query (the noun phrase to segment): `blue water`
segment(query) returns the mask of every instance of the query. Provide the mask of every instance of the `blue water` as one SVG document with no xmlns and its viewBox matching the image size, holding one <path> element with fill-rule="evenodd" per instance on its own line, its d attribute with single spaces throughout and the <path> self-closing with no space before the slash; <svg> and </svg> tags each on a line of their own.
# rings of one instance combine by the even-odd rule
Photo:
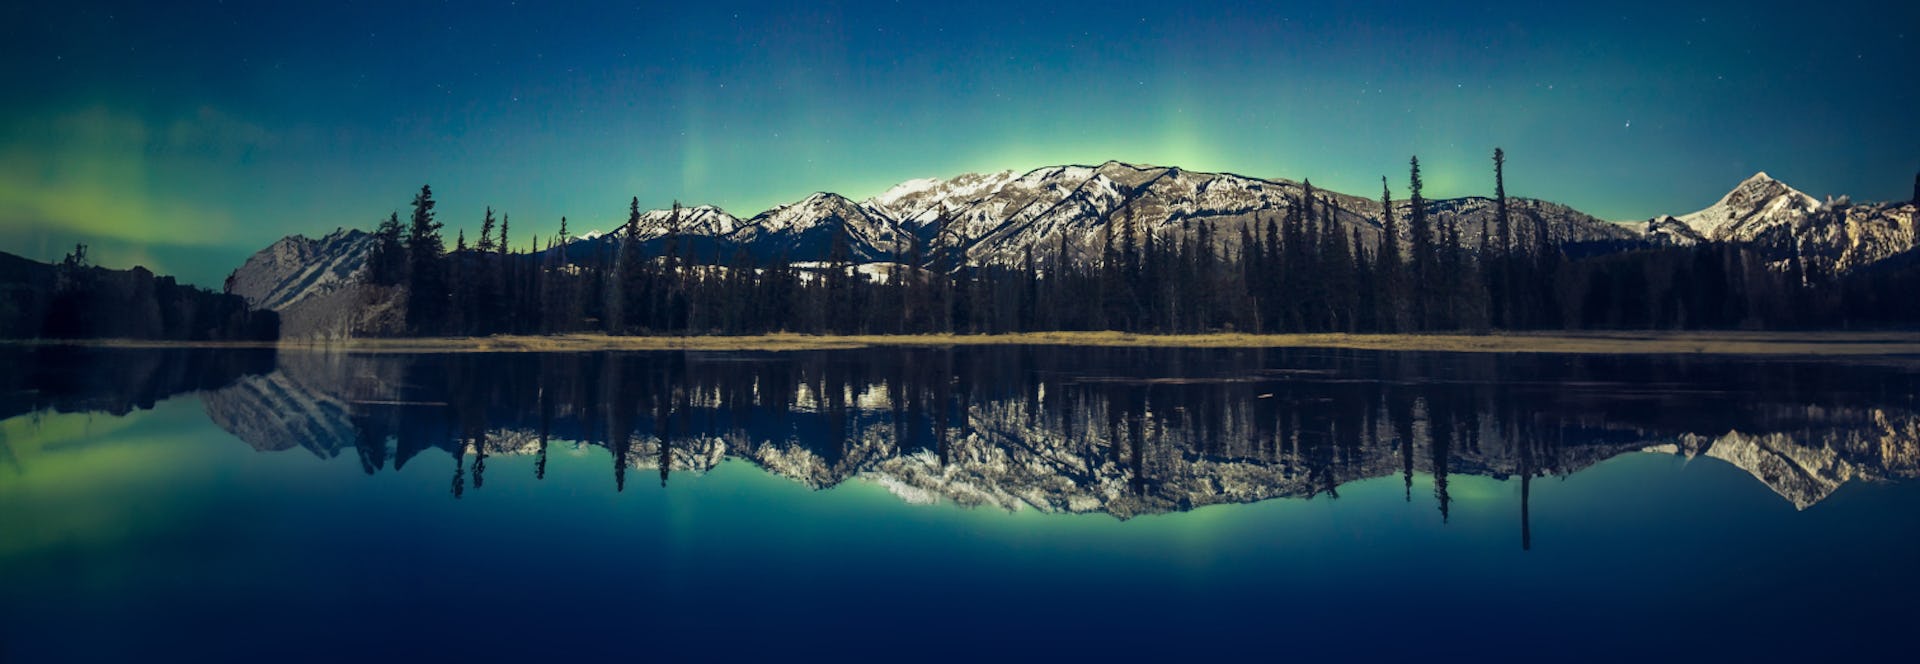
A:
<svg viewBox="0 0 1920 664">
<path fill-rule="evenodd" d="M 948 660 L 1292 658 L 1804 660 L 1911 652 L 1908 631 L 1919 617 L 1920 487 L 1911 478 L 1914 442 L 1840 411 L 1833 398 L 1877 412 L 1881 422 L 1911 416 L 1913 369 L 1903 359 L 1847 364 L 1727 359 L 1418 359 L 1415 367 L 1374 354 L 1149 357 L 1056 351 L 1043 371 L 1032 355 L 979 350 L 953 361 L 968 412 L 1042 381 L 1059 395 L 1076 379 L 1156 373 L 1212 380 L 1254 369 L 1312 368 L 1313 374 L 1268 371 L 1250 382 L 1161 383 L 1145 389 L 1141 495 L 1176 489 L 1217 459 L 1202 428 L 1201 404 L 1328 413 L 1353 384 L 1403 387 L 1422 403 L 1417 415 L 1446 412 L 1443 394 L 1475 391 L 1489 414 L 1505 407 L 1531 408 L 1552 446 L 1512 456 L 1494 438 L 1454 440 L 1442 502 L 1430 453 L 1409 476 L 1398 464 L 1374 473 L 1375 445 L 1392 445 L 1389 435 L 1342 447 L 1337 416 L 1326 452 L 1236 460 L 1246 468 L 1294 465 L 1332 475 L 1336 491 L 1116 513 L 1098 505 L 969 504 L 897 487 L 845 440 L 820 442 L 805 399 L 778 409 L 795 414 L 793 446 L 847 449 L 844 477 L 802 482 L 744 453 L 677 462 L 670 478 L 630 460 L 620 484 L 611 475 L 618 452 L 592 435 L 551 437 L 541 473 L 540 456 L 431 447 L 371 471 L 354 448 L 262 450 L 262 430 L 235 425 L 234 386 L 280 374 L 319 394 L 333 388 L 313 376 L 364 376 L 446 359 L 280 359 L 211 368 L 206 357 L 161 360 L 150 410 L 78 376 L 112 376 L 129 364 L 123 356 L 13 357 L 32 377 L 9 387 L 14 412 L 0 425 L 0 661 L 345 661 L 569 658 Z M 1856 476 L 1800 509 L 1775 481 L 1709 453 L 1714 444 L 1660 448 L 1692 431 L 1657 423 L 1718 420 L 1695 428 L 1797 435 L 1785 450 L 1809 458 L 1836 451 Z M 817 386 L 871 385 L 926 357 L 861 355 L 727 357 L 725 376 L 666 372 L 661 395 L 755 379 L 763 393 L 776 387 L 753 367 L 785 363 Z M 346 401 L 350 409 L 398 409 L 392 421 L 403 431 L 431 419 L 456 430 L 517 431 L 530 405 L 489 397 L 484 424 L 416 376 L 390 383 L 398 392 Z M 763 429 L 766 405 L 730 423 L 694 393 L 668 440 Z M 1596 388 L 1636 376 L 1674 407 L 1720 403 L 1725 412 L 1609 418 L 1611 400 L 1645 403 L 1646 392 Z M 1017 443 L 975 420 L 954 425 L 947 466 Z M 496 371 L 446 367 L 467 379 L 455 385 L 568 375 L 527 356 Z M 1599 460 L 1516 474 L 1502 459 L 1581 455 Z M 699 364 L 702 357 L 641 355 L 629 372 L 650 381 L 663 377 L 652 362 Z M 326 440 L 297 416 L 282 422 L 287 440 Z M 852 428 L 892 407 L 869 396 Z M 1132 398 L 1112 382 L 1085 381 L 1118 402 Z M 933 460 L 941 446 L 887 448 Z M 1799 378 L 1792 388 L 1755 380 L 1753 374 Z M 1522 534 L 1522 479 L 1526 475 L 1526 534 Z"/>
</svg>

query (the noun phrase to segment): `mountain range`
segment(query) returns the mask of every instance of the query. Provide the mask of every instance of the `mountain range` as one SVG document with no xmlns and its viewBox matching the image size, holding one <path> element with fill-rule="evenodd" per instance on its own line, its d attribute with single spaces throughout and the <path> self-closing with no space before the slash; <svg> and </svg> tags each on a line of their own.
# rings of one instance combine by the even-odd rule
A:
<svg viewBox="0 0 1920 664">
<path fill-rule="evenodd" d="M 903 261 L 917 247 L 924 260 L 938 252 L 958 257 L 947 265 L 1016 265 L 1028 254 L 1064 253 L 1084 261 L 1098 256 L 1107 226 L 1129 216 L 1145 230 L 1165 239 L 1207 228 L 1219 251 L 1235 251 L 1241 228 L 1282 218 L 1309 188 L 1308 183 L 1110 161 L 1096 166 L 1076 165 L 909 180 L 863 201 L 824 191 L 743 219 L 711 205 L 643 212 L 634 235 L 657 252 L 677 225 L 677 247 L 695 260 L 723 262 L 737 249 L 762 260 L 819 261 L 827 259 L 836 235 L 846 234 L 849 259 L 861 263 Z M 1529 241 L 1536 228 L 1544 228 L 1552 243 L 1589 252 L 1708 242 L 1740 243 L 1765 249 L 1768 259 L 1782 266 L 1797 258 L 1837 271 L 1857 269 L 1911 249 L 1915 243 L 1915 209 L 1912 203 L 1855 205 L 1846 199 L 1819 201 L 1761 172 L 1741 183 L 1713 205 L 1691 213 L 1630 223 L 1609 222 L 1558 203 L 1526 198 L 1508 198 L 1519 242 Z M 334 294 L 357 284 L 372 241 L 365 231 L 342 229 L 317 239 L 290 235 L 253 256 L 229 277 L 226 289 L 256 306 L 282 312 L 289 336 L 307 335 L 339 318 L 300 312 L 312 303 L 341 301 Z M 1427 200 L 1430 222 L 1456 224 L 1463 244 L 1475 248 L 1494 223 L 1496 202 L 1486 196 Z M 1385 209 L 1377 198 L 1315 189 L 1341 227 L 1369 248 L 1377 246 Z M 566 254 L 574 259 L 608 250 L 621 233 L 595 231 L 566 244 Z M 1395 199 L 1391 204 L 1404 236 L 1412 203 Z"/>
</svg>

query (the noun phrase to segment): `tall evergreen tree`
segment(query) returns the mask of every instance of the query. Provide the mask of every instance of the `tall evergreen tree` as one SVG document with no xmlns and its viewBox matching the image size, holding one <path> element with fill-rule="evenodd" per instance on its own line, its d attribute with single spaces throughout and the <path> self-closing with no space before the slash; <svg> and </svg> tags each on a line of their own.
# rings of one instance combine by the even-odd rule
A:
<svg viewBox="0 0 1920 664">
<path fill-rule="evenodd" d="M 1375 255 L 1376 286 L 1380 329 L 1390 332 L 1402 330 L 1406 297 L 1403 289 L 1402 254 L 1399 238 L 1399 228 L 1395 219 L 1388 178 L 1382 175 L 1381 207 L 1383 211 L 1381 235 Z"/>
<path fill-rule="evenodd" d="M 1496 230 L 1498 234 L 1500 257 L 1506 257 L 1513 252 L 1509 205 L 1504 188 L 1504 151 L 1496 146 L 1493 157 L 1495 168 Z"/>
<path fill-rule="evenodd" d="M 1409 230 L 1411 254 L 1408 261 L 1410 282 L 1411 305 L 1414 324 L 1418 329 L 1424 330 L 1433 328 L 1437 301 L 1442 291 L 1436 282 L 1434 245 L 1431 228 L 1428 223 L 1418 159 L 1416 155 L 1410 159 L 1410 199 Z"/>
<path fill-rule="evenodd" d="M 509 232 L 509 220 L 508 215 L 503 214 L 500 221 L 499 234 L 497 249 L 500 255 L 504 257 L 510 253 L 510 248 L 508 232 Z"/>
<path fill-rule="evenodd" d="M 639 311 L 636 301 L 636 295 L 639 291 L 639 230 L 640 212 L 636 195 L 630 201 L 629 217 L 617 236 L 617 254 L 611 274 L 608 279 L 606 328 L 611 334 L 629 334 L 638 323 L 635 319 Z"/>
<path fill-rule="evenodd" d="M 395 212 L 378 225 L 374 233 L 374 243 L 369 260 L 369 277 L 371 282 L 377 285 L 391 286 L 401 284 L 406 278 L 408 259 L 405 251 L 403 227 Z"/>
<path fill-rule="evenodd" d="M 416 335 L 440 334 L 446 313 L 449 295 L 443 267 L 444 242 L 440 233 L 442 225 L 434 219 L 434 202 L 430 187 L 424 185 L 412 203 L 413 211 L 407 240 L 408 262 L 408 303 L 407 318 L 408 328 Z"/>
<path fill-rule="evenodd" d="M 492 208 L 488 206 L 485 211 L 481 227 L 481 232 L 476 249 L 482 252 L 491 252 L 496 249 L 493 237 L 495 223 Z"/>
<path fill-rule="evenodd" d="M 1498 256 L 1491 256 L 1485 251 L 1481 257 L 1489 292 L 1493 325 L 1505 328 L 1515 327 L 1513 287 L 1513 244 L 1509 205 L 1504 188 L 1504 151 L 1496 146 L 1493 156 L 1495 175 L 1495 192 L 1496 210 L 1495 229 L 1498 234 Z"/>
</svg>

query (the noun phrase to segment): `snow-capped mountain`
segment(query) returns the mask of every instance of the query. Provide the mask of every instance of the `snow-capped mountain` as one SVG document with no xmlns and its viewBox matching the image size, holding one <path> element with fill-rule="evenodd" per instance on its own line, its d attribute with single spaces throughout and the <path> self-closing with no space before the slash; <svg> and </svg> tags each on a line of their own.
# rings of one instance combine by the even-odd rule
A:
<svg viewBox="0 0 1920 664">
<path fill-rule="evenodd" d="M 1686 246 L 1704 242 L 1723 242 L 1750 246 L 1780 267 L 1795 259 L 1806 260 L 1810 267 L 1839 272 L 1865 266 L 1915 247 L 1915 207 L 1911 204 L 1856 205 L 1844 198 L 1821 201 L 1761 172 L 1747 178 L 1712 206 L 1686 215 L 1657 217 L 1647 222 L 1645 237 L 1656 243 Z"/>
<path fill-rule="evenodd" d="M 1072 255 L 1095 253 L 1108 224 L 1131 214 L 1141 229 L 1167 239 L 1207 226 L 1221 249 L 1232 250 L 1242 226 L 1282 218 L 1306 189 L 1306 183 L 1111 162 L 1096 166 L 1063 166 L 1038 169 L 1008 180 L 1005 173 L 986 176 L 967 174 L 948 181 L 920 180 L 906 182 L 874 200 L 881 210 L 900 209 L 896 200 L 910 201 L 917 236 L 932 243 L 962 248 L 971 264 L 1010 264 L 1020 261 L 1029 247 L 1056 249 L 1063 239 Z M 1510 198 L 1509 202 L 1517 232 L 1529 232 L 1535 219 L 1545 224 L 1555 242 L 1633 239 L 1635 232 L 1560 205 L 1531 199 Z M 1331 201 L 1333 214 L 1347 234 L 1358 233 L 1368 248 L 1377 244 L 1382 208 L 1376 199 L 1316 189 L 1314 196 Z M 1463 243 L 1476 244 L 1482 229 L 1492 228 L 1495 207 L 1489 198 L 1470 197 L 1431 201 L 1427 212 L 1434 223 L 1451 222 L 1460 225 Z M 1412 210 L 1409 201 L 1394 201 L 1396 217 L 1404 221 Z"/>
<path fill-rule="evenodd" d="M 850 259 L 859 262 L 890 260 L 910 249 L 912 240 L 896 221 L 878 211 L 836 194 L 822 192 L 813 194 L 798 202 L 773 208 L 750 219 L 725 238 L 730 242 L 744 246 L 757 255 L 766 258 L 785 256 L 793 260 L 819 260 L 828 257 L 836 233 L 847 233 Z"/>
<path fill-rule="evenodd" d="M 677 225 L 679 234 L 690 236 L 722 237 L 734 232 L 742 225 L 741 220 L 721 209 L 710 205 L 680 208 L 677 219 L 673 210 L 650 210 L 642 213 L 636 226 L 638 239 L 645 241 L 663 237 Z"/>
<path fill-rule="evenodd" d="M 901 183 L 866 201 L 868 207 L 888 216 L 907 229 L 917 230 L 928 226 L 944 216 L 949 218 L 978 201 L 998 193 L 1003 188 L 1021 176 L 1009 170 L 987 174 L 968 173 L 946 180 L 931 178 L 914 179 Z"/>
<path fill-rule="evenodd" d="M 1821 205 L 1819 201 L 1761 172 L 1740 183 L 1713 205 L 1701 210 L 1676 217 L 1668 217 L 1698 237 L 1710 241 L 1752 241 L 1771 229 L 1803 220 Z M 1662 228 L 1674 228 L 1670 223 Z"/>
</svg>

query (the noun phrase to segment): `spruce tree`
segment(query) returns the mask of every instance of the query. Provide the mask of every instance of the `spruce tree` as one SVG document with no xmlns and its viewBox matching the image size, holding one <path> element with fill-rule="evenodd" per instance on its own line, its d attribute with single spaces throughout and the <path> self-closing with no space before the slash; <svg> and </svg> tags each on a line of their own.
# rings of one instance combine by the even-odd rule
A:
<svg viewBox="0 0 1920 664">
<path fill-rule="evenodd" d="M 1381 203 L 1383 213 L 1381 236 L 1376 251 L 1374 268 L 1379 314 L 1378 326 L 1382 331 L 1393 332 L 1401 329 L 1401 312 L 1405 311 L 1406 295 L 1402 289 L 1402 260 L 1398 225 L 1394 217 L 1392 201 L 1387 177 L 1383 175 Z"/>
<path fill-rule="evenodd" d="M 1512 233 L 1508 201 L 1504 189 L 1504 151 L 1500 148 L 1496 148 L 1493 157 L 1495 168 L 1496 227 L 1499 237 L 1499 255 L 1503 258 L 1512 254 Z"/>
<path fill-rule="evenodd" d="M 1427 219 L 1418 159 L 1416 155 L 1410 159 L 1410 201 L 1409 228 L 1411 251 L 1408 262 L 1408 271 L 1412 287 L 1411 302 L 1415 328 L 1422 330 L 1428 329 L 1434 325 L 1433 312 L 1436 297 L 1440 292 L 1435 281 L 1434 264 L 1434 245 Z"/>
<path fill-rule="evenodd" d="M 499 235 L 497 247 L 499 254 L 504 257 L 510 253 L 510 249 L 508 232 L 509 228 L 509 215 L 503 214 L 501 218 L 499 230 Z"/>
<path fill-rule="evenodd" d="M 374 243 L 369 261 L 370 281 L 377 285 L 389 286 L 398 285 L 405 280 L 408 262 L 404 246 L 404 229 L 395 212 L 379 224 L 374 233 Z"/>
<path fill-rule="evenodd" d="M 427 335 L 440 333 L 446 312 L 448 293 L 443 264 L 444 242 L 440 234 L 441 224 L 434 219 L 434 203 L 430 187 L 424 185 L 412 203 L 413 211 L 407 241 L 408 263 L 408 301 L 407 320 L 409 329 L 416 335 Z"/>
<path fill-rule="evenodd" d="M 1516 327 L 1516 303 L 1513 280 L 1514 270 L 1512 232 L 1509 206 L 1504 189 L 1504 151 L 1496 146 L 1494 151 L 1496 216 L 1495 225 L 1498 236 L 1498 257 L 1483 254 L 1482 259 L 1488 286 L 1493 324 L 1503 328 Z"/>
<path fill-rule="evenodd" d="M 481 227 L 481 234 L 476 248 L 481 252 L 491 252 L 495 250 L 493 234 L 495 224 L 492 210 L 489 205 L 485 211 Z"/>
<path fill-rule="evenodd" d="M 612 334 L 628 334 L 636 324 L 634 318 L 639 308 L 634 306 L 635 295 L 638 290 L 638 228 L 640 217 L 636 195 L 630 201 L 629 217 L 617 235 L 617 255 L 608 280 L 606 328 Z"/>
</svg>

